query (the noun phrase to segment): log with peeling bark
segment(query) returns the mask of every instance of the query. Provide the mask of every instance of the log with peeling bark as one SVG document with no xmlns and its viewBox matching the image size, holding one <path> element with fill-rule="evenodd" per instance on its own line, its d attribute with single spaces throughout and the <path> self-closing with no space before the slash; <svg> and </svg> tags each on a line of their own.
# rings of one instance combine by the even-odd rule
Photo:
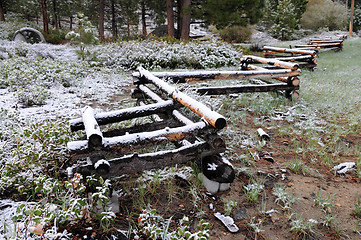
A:
<svg viewBox="0 0 361 240">
<path fill-rule="evenodd" d="M 139 85 L 137 88 L 145 95 L 150 98 L 154 101 L 159 102 L 165 101 L 150 89 L 144 85 Z M 181 113 L 177 110 L 173 110 L 172 113 L 175 119 L 182 123 L 186 125 L 194 123 L 191 121 Z"/>
<path fill-rule="evenodd" d="M 174 109 L 178 105 L 172 100 L 168 100 L 159 103 L 151 104 L 143 106 L 139 106 L 131 108 L 102 113 L 95 114 L 94 117 L 99 125 L 103 125 L 113 123 L 119 122 L 130 119 L 138 117 L 142 117 L 147 116 L 152 114 Z M 84 123 L 82 118 L 78 118 L 76 119 L 70 120 L 70 127 L 72 131 L 75 131 L 84 129 Z"/>
<path fill-rule="evenodd" d="M 140 74 L 140 78 L 143 78 L 150 82 L 151 82 L 161 90 L 170 96 L 175 100 L 195 113 L 205 120 L 209 124 L 217 129 L 223 129 L 226 125 L 226 121 L 225 117 L 214 111 L 209 108 L 203 104 L 199 102 L 185 94 L 179 91 L 174 87 L 170 85 L 164 81 L 155 76 L 151 73 L 143 68 L 139 67 L 138 70 Z"/>
<path fill-rule="evenodd" d="M 300 81 L 298 77 L 296 76 L 292 76 L 294 77 L 275 77 L 274 79 L 284 82 L 291 86 L 298 87 L 300 83 Z M 257 66 L 249 64 L 247 67 L 251 70 L 257 70 L 262 71 L 266 69 L 258 66 Z"/>
<path fill-rule="evenodd" d="M 296 63 L 292 63 L 288 62 L 280 61 L 276 59 L 272 59 L 259 57 L 255 56 L 245 55 L 241 60 L 242 64 L 243 62 L 254 63 L 260 63 L 272 65 L 282 68 L 291 69 L 291 70 L 295 70 L 299 69 L 299 65 Z"/>
<path fill-rule="evenodd" d="M 317 51 L 313 50 L 308 50 L 293 48 L 283 48 L 267 46 L 264 46 L 263 49 L 264 56 L 265 55 L 277 53 L 288 53 L 296 55 L 306 55 L 317 56 Z"/>
</svg>

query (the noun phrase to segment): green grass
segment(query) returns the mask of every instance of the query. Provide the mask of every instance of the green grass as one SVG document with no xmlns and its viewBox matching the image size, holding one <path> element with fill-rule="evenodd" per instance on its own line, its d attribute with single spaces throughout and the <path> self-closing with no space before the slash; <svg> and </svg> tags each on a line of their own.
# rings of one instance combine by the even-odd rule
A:
<svg viewBox="0 0 361 240">
<path fill-rule="evenodd" d="M 302 100 L 304 100 L 310 108 L 319 110 L 327 120 L 335 124 L 339 124 L 341 120 L 345 122 L 343 131 L 354 131 L 359 132 L 360 128 L 357 119 L 361 112 L 360 106 L 361 100 L 360 90 L 361 80 L 359 72 L 359 66 L 361 63 L 361 48 L 359 47 L 361 43 L 361 39 L 357 38 L 344 41 L 344 51 L 336 52 L 327 52 L 321 53 L 317 60 L 318 62 L 318 71 L 312 72 L 302 69 L 300 93 Z"/>
</svg>

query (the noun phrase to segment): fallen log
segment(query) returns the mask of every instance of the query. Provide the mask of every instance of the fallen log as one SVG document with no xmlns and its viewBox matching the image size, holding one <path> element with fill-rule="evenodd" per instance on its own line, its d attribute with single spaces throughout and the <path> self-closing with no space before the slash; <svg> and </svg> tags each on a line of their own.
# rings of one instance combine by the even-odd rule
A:
<svg viewBox="0 0 361 240">
<path fill-rule="evenodd" d="M 146 70 L 140 67 L 138 70 L 140 74 L 141 78 L 144 78 L 151 82 L 164 92 L 171 96 L 175 100 L 191 110 L 202 118 L 206 120 L 206 122 L 217 129 L 223 129 L 226 125 L 226 119 L 221 115 L 214 111 L 213 111 L 203 104 L 197 101 L 183 93 L 179 91 L 174 87 L 163 81 Z"/>
<path fill-rule="evenodd" d="M 302 56 L 298 56 L 284 57 L 276 57 L 274 58 L 280 61 L 289 61 L 294 62 L 299 61 L 304 62 L 315 63 L 316 65 L 317 61 L 316 58 L 314 56 L 310 55 L 306 55 Z"/>
<path fill-rule="evenodd" d="M 187 145 L 173 150 L 169 150 L 152 153 L 140 154 L 135 153 L 118 158 L 115 158 L 107 161 L 105 160 L 100 160 L 94 163 L 91 163 L 79 165 L 73 167 L 73 172 L 78 172 L 85 175 L 98 174 L 104 177 L 118 176 L 120 175 L 134 173 L 156 168 L 162 168 L 165 166 L 179 164 L 200 159 L 206 156 L 214 155 L 222 152 L 226 149 L 213 149 L 205 142 L 196 142 L 196 143 Z M 107 166 L 100 171 L 98 166 L 101 164 Z"/>
<path fill-rule="evenodd" d="M 207 127 L 207 124 L 203 122 L 199 122 L 188 125 L 174 128 L 167 128 L 150 132 L 143 132 L 139 133 L 127 134 L 126 135 L 107 138 L 103 138 L 103 146 L 110 149 L 114 148 L 118 149 L 125 148 L 131 149 L 135 145 L 141 146 L 147 144 L 156 142 L 169 141 L 180 141 L 184 139 L 187 135 L 192 134 L 196 134 L 203 131 L 206 131 Z M 68 142 L 67 146 L 70 151 L 86 151 L 88 148 L 88 141 L 76 141 Z"/>
<path fill-rule="evenodd" d="M 157 102 L 165 101 L 155 93 L 147 87 L 144 85 L 138 85 L 138 89 L 144 93 L 147 96 L 153 100 Z M 194 122 L 190 120 L 177 110 L 174 110 L 173 109 L 172 114 L 177 120 L 186 125 L 191 124 Z"/>
<path fill-rule="evenodd" d="M 195 89 L 197 93 L 204 95 L 220 95 L 236 93 L 253 92 L 265 92 L 282 90 L 286 90 L 291 91 L 300 88 L 297 86 L 291 86 L 287 84 L 281 83 L 276 84 L 256 85 L 245 85 L 229 86 L 215 87 L 211 87 L 199 88 Z"/>
<path fill-rule="evenodd" d="M 294 54 L 307 55 L 316 56 L 317 55 L 317 51 L 313 50 L 308 50 L 293 48 L 282 48 L 276 47 L 264 46 L 263 49 L 264 50 L 263 52 L 266 56 L 270 50 L 271 51 L 277 53 L 289 53 Z"/>
<path fill-rule="evenodd" d="M 295 45 L 295 47 L 300 48 L 314 47 L 324 48 L 331 47 L 342 47 L 342 44 L 340 43 L 328 43 L 320 44 L 316 43 L 318 44 L 302 45 Z"/>
<path fill-rule="evenodd" d="M 113 123 L 119 122 L 130 119 L 138 117 L 142 117 L 146 116 L 163 111 L 171 110 L 176 107 L 176 103 L 172 100 L 160 102 L 159 103 L 151 104 L 143 106 L 139 106 L 131 108 L 114 111 L 102 113 L 95 114 L 94 117 L 96 121 L 99 125 L 103 125 Z M 71 131 L 75 131 L 84 129 L 84 123 L 82 118 L 78 118 L 69 121 L 70 125 Z"/>
<path fill-rule="evenodd" d="M 295 86 L 295 87 L 299 86 L 300 82 L 299 78 L 297 76 L 293 77 L 277 77 L 273 79 L 276 79 L 283 82 L 287 83 L 288 85 Z M 253 65 L 249 64 L 251 65 L 248 65 L 248 69 L 253 70 L 261 70 L 259 71 L 266 69 L 258 66 Z"/>
<path fill-rule="evenodd" d="M 263 71 L 249 71 L 245 70 L 235 71 L 208 71 L 186 72 L 151 72 L 155 77 L 162 78 L 170 78 L 173 82 L 178 83 L 182 83 L 194 81 L 205 80 L 215 80 L 238 79 L 261 78 L 267 78 L 269 79 L 277 77 L 284 77 L 297 76 L 301 74 L 297 69 L 297 71 L 289 69 L 279 69 L 269 70 L 267 69 Z M 138 79 L 140 78 L 140 73 L 133 73 L 133 76 Z"/>
<path fill-rule="evenodd" d="M 272 65 L 282 68 L 290 69 L 293 70 L 297 70 L 299 67 L 300 66 L 296 63 L 292 63 L 281 61 L 274 59 L 265 58 L 254 56 L 247 55 L 242 58 L 241 62 L 256 63 L 260 63 Z"/>
</svg>

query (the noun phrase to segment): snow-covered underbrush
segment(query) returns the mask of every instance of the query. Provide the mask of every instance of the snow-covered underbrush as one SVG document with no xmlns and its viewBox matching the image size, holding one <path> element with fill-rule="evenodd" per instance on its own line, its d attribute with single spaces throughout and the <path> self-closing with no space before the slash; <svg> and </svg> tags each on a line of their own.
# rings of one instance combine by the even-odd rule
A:
<svg viewBox="0 0 361 240">
<path fill-rule="evenodd" d="M 174 69 L 179 68 L 202 69 L 229 67 L 238 66 L 243 53 L 233 48 L 232 45 L 226 43 L 213 41 L 203 42 L 175 43 L 169 43 L 161 41 L 156 41 L 149 40 L 145 41 L 135 41 L 114 43 L 103 45 L 98 45 L 87 50 L 91 53 L 91 60 L 99 62 L 106 65 L 122 67 L 125 70 L 134 69 L 141 65 L 147 69 L 158 69 L 163 68 Z"/>
</svg>

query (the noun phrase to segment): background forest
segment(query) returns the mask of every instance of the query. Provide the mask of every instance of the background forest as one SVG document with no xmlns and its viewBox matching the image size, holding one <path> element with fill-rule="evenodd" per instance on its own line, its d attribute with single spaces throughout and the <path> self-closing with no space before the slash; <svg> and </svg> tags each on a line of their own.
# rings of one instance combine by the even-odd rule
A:
<svg viewBox="0 0 361 240">
<path fill-rule="evenodd" d="M 344 30 L 348 29 L 352 3 L 355 7 L 354 14 L 353 28 L 356 33 L 361 28 L 361 19 L 360 0 L 342 0 L 338 1 L 326 0 L 229 0 L 222 1 L 216 0 L 156 0 L 150 1 L 136 0 L 20 0 L 0 0 L 0 20 L 5 21 L 15 17 L 43 24 L 42 31 L 47 35 L 46 37 L 49 42 L 59 43 L 66 33 L 75 29 L 79 22 L 79 17 L 89 19 L 100 41 L 115 41 L 119 39 L 133 39 L 141 35 L 146 36 L 156 27 L 166 24 L 161 30 L 156 32 L 157 35 L 166 35 L 187 40 L 190 32 L 190 25 L 197 24 L 205 27 L 214 26 L 212 29 L 228 41 L 240 42 L 248 40 L 251 35 L 250 27 L 257 23 L 257 28 L 267 31 L 277 38 L 283 40 L 294 39 L 308 33 L 307 30 L 315 31 L 320 29 L 325 30 Z"/>
</svg>

